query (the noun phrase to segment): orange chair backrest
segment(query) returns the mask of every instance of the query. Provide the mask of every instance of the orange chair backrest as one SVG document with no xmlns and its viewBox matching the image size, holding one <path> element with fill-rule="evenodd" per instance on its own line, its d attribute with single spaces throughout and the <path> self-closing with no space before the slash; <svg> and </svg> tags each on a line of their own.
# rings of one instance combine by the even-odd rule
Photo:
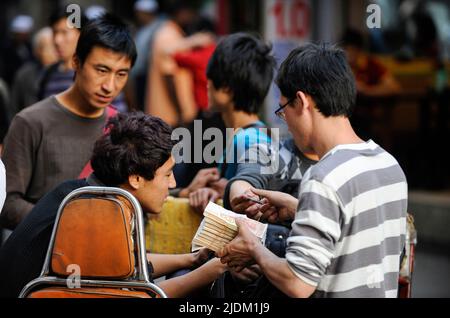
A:
<svg viewBox="0 0 450 318">
<path fill-rule="evenodd" d="M 81 278 L 87 278 L 121 280 L 128 278 L 133 275 L 135 268 L 134 244 L 132 234 L 132 222 L 134 214 L 129 203 L 125 199 L 107 198 L 79 198 L 70 202 L 65 206 L 58 224 L 51 260 L 51 271 L 58 276 L 66 277 L 72 273 L 70 265 L 78 265 Z"/>
</svg>

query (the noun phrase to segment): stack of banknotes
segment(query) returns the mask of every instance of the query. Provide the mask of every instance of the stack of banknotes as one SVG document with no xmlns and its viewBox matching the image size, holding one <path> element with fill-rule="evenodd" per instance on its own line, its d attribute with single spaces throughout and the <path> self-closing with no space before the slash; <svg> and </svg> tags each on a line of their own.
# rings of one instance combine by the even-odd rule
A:
<svg viewBox="0 0 450 318">
<path fill-rule="evenodd" d="M 203 247 L 205 247 L 215 252 L 220 251 L 224 246 L 235 238 L 238 233 L 238 227 L 235 221 L 238 218 L 244 220 L 246 224 L 253 234 L 257 236 L 264 245 L 268 225 L 248 218 L 244 215 L 235 213 L 220 206 L 210 201 L 203 214 L 204 218 L 199 227 L 192 241 L 192 250 L 195 251 Z"/>
</svg>

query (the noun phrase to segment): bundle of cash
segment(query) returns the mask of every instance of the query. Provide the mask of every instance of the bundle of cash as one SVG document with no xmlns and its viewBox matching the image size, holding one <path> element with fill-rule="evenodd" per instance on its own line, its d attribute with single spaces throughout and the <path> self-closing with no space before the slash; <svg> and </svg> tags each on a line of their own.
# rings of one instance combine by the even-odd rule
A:
<svg viewBox="0 0 450 318">
<path fill-rule="evenodd" d="M 195 251 L 203 247 L 208 248 L 214 252 L 218 252 L 238 234 L 238 228 L 235 220 L 238 218 L 244 220 L 246 224 L 254 235 L 256 235 L 264 245 L 268 225 L 248 218 L 244 215 L 235 213 L 224 208 L 210 201 L 203 214 L 204 218 L 199 227 L 192 241 L 192 250 Z"/>
</svg>

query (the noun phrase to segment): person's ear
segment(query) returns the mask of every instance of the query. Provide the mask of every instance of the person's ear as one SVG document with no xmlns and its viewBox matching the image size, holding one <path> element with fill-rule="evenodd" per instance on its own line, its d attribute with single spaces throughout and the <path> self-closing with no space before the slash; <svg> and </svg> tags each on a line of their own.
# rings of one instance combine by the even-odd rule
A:
<svg viewBox="0 0 450 318">
<path fill-rule="evenodd" d="M 138 175 L 130 175 L 128 178 L 128 183 L 129 185 L 133 190 L 137 190 L 141 188 L 143 180 L 143 178 Z"/>
<path fill-rule="evenodd" d="M 234 96 L 232 89 L 228 87 L 223 87 L 218 90 L 219 94 L 219 102 L 224 105 L 227 104 L 231 104 L 229 103 L 233 100 Z"/>
<path fill-rule="evenodd" d="M 306 110 L 307 110 L 312 106 L 308 97 L 304 92 L 300 91 L 299 91 L 296 93 L 297 101 L 294 101 L 295 108 L 301 113 L 302 113 Z"/>
<path fill-rule="evenodd" d="M 75 53 L 72 57 L 72 65 L 76 73 L 81 67 L 81 64 L 79 59 L 76 55 Z"/>
</svg>

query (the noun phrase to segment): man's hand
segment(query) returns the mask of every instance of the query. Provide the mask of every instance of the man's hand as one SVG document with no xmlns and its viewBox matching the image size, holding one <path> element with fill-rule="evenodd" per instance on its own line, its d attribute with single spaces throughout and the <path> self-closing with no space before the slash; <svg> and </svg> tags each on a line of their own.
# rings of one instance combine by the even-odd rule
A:
<svg viewBox="0 0 450 318">
<path fill-rule="evenodd" d="M 211 253 L 213 253 L 213 252 L 206 248 L 203 248 L 192 254 L 192 268 L 196 268 L 199 267 L 208 261 L 210 257 Z"/>
<path fill-rule="evenodd" d="M 190 193 L 191 193 L 199 189 L 204 188 L 210 183 L 217 181 L 220 179 L 220 174 L 217 168 L 212 168 L 208 169 L 203 169 L 199 171 L 187 188 L 182 189 L 180 192 L 179 196 L 181 197 L 188 198 Z"/>
<path fill-rule="evenodd" d="M 253 189 L 248 189 L 242 194 L 232 199 L 230 203 L 233 211 L 237 213 L 246 214 L 250 218 L 254 219 L 258 219 L 260 209 L 262 205 L 248 199 L 252 199 L 260 201 L 260 197 L 251 190 Z M 266 200 L 261 203 L 268 203 L 268 201 Z"/>
<path fill-rule="evenodd" d="M 225 190 L 226 187 L 228 183 L 228 180 L 224 178 L 221 178 L 221 179 L 214 181 L 212 181 L 208 182 L 208 187 L 209 187 L 218 192 L 221 198 L 223 197 Z"/>
<path fill-rule="evenodd" d="M 218 192 L 210 188 L 203 188 L 189 194 L 189 202 L 192 208 L 197 212 L 201 214 L 203 214 L 203 212 L 210 201 L 215 202 L 220 198 L 220 196 Z"/>
<path fill-rule="evenodd" d="M 223 247 L 217 254 L 223 264 L 228 264 L 228 267 L 236 272 L 241 272 L 245 268 L 255 263 L 253 255 L 253 252 L 257 246 L 261 244 L 260 240 L 253 234 L 247 226 L 244 220 L 237 218 L 236 223 L 238 227 L 238 235 L 228 244 Z"/>
<path fill-rule="evenodd" d="M 239 284 L 243 285 L 247 285 L 252 283 L 258 279 L 262 274 L 261 268 L 256 264 L 255 264 L 251 266 L 243 269 L 241 272 L 237 272 L 231 269 L 230 273 L 234 280 Z"/>
<path fill-rule="evenodd" d="M 261 220 L 267 221 L 271 223 L 277 223 L 285 221 L 290 221 L 294 220 L 299 200 L 288 194 L 280 192 L 257 189 L 252 188 L 251 191 L 255 194 L 265 198 L 262 200 L 264 203 L 260 208 L 257 217 Z"/>
</svg>

